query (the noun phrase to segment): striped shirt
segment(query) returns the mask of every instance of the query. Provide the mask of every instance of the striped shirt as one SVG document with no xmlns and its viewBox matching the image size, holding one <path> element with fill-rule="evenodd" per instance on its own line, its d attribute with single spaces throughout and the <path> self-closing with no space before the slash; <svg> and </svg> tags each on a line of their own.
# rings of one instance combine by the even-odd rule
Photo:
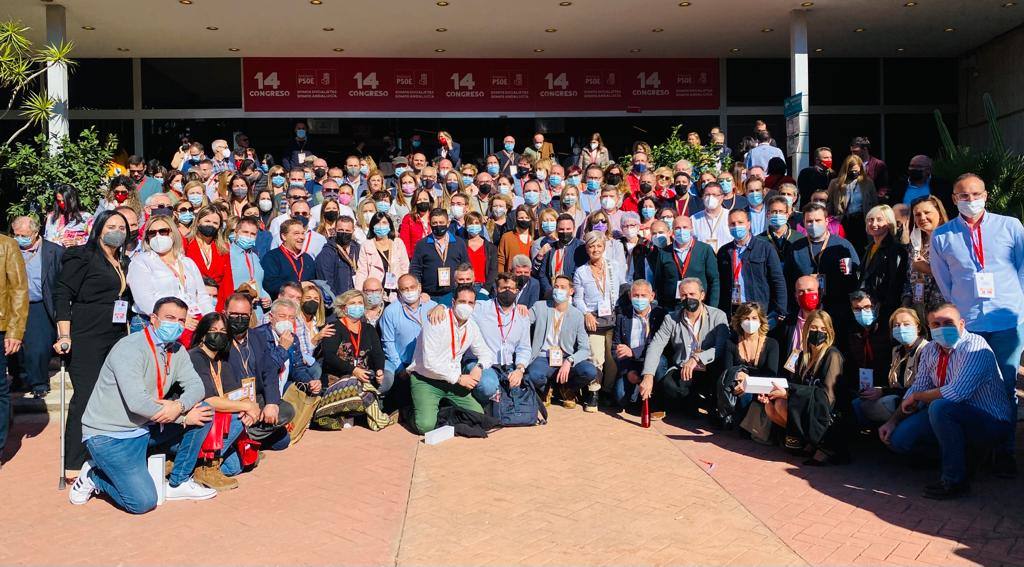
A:
<svg viewBox="0 0 1024 567">
<path fill-rule="evenodd" d="M 982 336 L 966 331 L 954 346 L 948 358 L 945 383 L 940 386 L 936 371 L 939 357 L 939 344 L 933 341 L 924 346 L 920 355 L 915 382 L 904 395 L 905 399 L 914 393 L 937 388 L 944 399 L 954 402 L 963 402 L 989 414 L 999 421 L 1011 421 L 1015 409 L 1006 394 L 999 368 L 992 350 Z"/>
</svg>

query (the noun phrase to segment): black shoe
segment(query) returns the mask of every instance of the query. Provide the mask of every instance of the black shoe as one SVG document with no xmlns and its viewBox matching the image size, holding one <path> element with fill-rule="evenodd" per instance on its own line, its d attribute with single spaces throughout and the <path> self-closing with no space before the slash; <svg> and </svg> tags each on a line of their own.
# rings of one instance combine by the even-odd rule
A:
<svg viewBox="0 0 1024 567">
<path fill-rule="evenodd" d="M 599 391 L 588 391 L 585 398 L 584 407 L 584 411 L 587 412 L 593 413 L 598 411 L 599 401 Z"/>
<path fill-rule="evenodd" d="M 948 483 L 945 481 L 941 481 L 936 485 L 930 485 L 924 489 L 923 497 L 936 500 L 945 500 L 957 498 L 969 494 L 969 484 L 965 481 L 958 483 Z"/>
<path fill-rule="evenodd" d="M 1017 468 L 1015 459 L 1012 454 L 1003 452 L 998 452 L 993 455 L 992 471 L 995 477 L 1006 479 L 1014 479 L 1017 475 Z"/>
<path fill-rule="evenodd" d="M 32 394 L 35 399 L 43 399 L 49 394 L 50 390 L 47 388 L 38 388 L 33 390 Z"/>
</svg>

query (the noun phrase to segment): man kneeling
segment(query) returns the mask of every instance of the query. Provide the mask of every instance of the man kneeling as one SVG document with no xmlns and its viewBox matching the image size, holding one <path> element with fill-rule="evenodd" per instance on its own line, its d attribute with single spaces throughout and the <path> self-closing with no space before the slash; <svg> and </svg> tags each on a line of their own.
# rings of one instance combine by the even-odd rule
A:
<svg viewBox="0 0 1024 567">
<path fill-rule="evenodd" d="M 1012 432 L 1015 407 L 1007 397 L 995 356 L 982 336 L 966 331 L 964 321 L 955 306 L 944 303 L 927 314 L 933 341 L 923 348 L 919 358 L 916 379 L 905 395 L 898 411 L 879 430 L 879 437 L 897 453 L 940 454 L 941 458 L 941 479 L 925 487 L 924 497 L 936 499 L 954 498 L 968 491 L 966 459 L 967 445 L 988 448 L 1001 445 Z"/>
<path fill-rule="evenodd" d="M 216 496 L 216 491 L 199 485 L 191 479 L 201 447 L 210 429 L 214 412 L 207 404 L 199 405 L 204 397 L 205 389 L 188 355 L 177 341 L 182 333 L 188 312 L 187 305 L 177 297 L 167 297 L 156 301 L 150 323 L 142 332 L 131 334 L 116 343 L 104 362 L 82 420 L 83 439 L 92 457 L 84 465 L 68 496 L 72 504 L 82 505 L 96 492 L 106 493 L 119 506 L 133 514 L 145 513 L 157 506 L 157 492 L 147 467 L 147 450 L 175 452 L 174 467 L 167 481 L 166 496 L 168 500 L 207 499 Z M 165 399 L 173 391 L 177 399 Z"/>
</svg>

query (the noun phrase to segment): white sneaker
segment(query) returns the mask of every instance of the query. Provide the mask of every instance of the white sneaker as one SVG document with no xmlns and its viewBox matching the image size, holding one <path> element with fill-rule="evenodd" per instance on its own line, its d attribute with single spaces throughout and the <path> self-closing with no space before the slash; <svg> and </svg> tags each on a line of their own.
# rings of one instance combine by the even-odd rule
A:
<svg viewBox="0 0 1024 567">
<path fill-rule="evenodd" d="M 71 487 L 69 493 L 69 500 L 72 505 L 84 505 L 97 491 L 95 484 L 88 476 L 88 472 L 92 469 L 91 461 L 86 461 L 83 465 L 78 477 Z"/>
<path fill-rule="evenodd" d="M 204 500 L 213 498 L 217 495 L 217 491 L 200 485 L 190 478 L 187 481 L 176 487 L 172 487 L 169 483 L 166 486 L 166 500 Z"/>
</svg>

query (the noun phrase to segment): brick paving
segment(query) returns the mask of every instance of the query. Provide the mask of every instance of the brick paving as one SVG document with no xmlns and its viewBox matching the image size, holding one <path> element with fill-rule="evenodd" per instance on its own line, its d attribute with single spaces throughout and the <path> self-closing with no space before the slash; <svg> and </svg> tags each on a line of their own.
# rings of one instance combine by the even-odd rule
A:
<svg viewBox="0 0 1024 567">
<path fill-rule="evenodd" d="M 1020 498 L 1022 482 L 993 479 L 982 473 L 971 497 L 949 503 L 921 499 L 920 487 L 936 473 L 905 468 L 876 448 L 861 449 L 854 465 L 811 469 L 777 448 L 757 445 L 732 433 L 710 433 L 697 422 L 671 419 L 644 430 L 629 416 L 552 408 L 549 426 L 495 431 L 489 440 L 456 439 L 437 446 L 423 446 L 419 438 L 398 426 L 376 434 L 361 428 L 338 432 L 310 432 L 296 449 L 270 455 L 256 473 L 239 477 L 241 487 L 207 502 L 169 503 L 142 517 L 130 517 L 103 500 L 72 508 L 56 487 L 58 432 L 44 415 L 18 417 L 0 478 L 0 519 L 5 535 L 0 564 L 257 565 L 692 565 L 696 564 L 841 565 L 1024 565 L 1024 503 Z"/>
</svg>

